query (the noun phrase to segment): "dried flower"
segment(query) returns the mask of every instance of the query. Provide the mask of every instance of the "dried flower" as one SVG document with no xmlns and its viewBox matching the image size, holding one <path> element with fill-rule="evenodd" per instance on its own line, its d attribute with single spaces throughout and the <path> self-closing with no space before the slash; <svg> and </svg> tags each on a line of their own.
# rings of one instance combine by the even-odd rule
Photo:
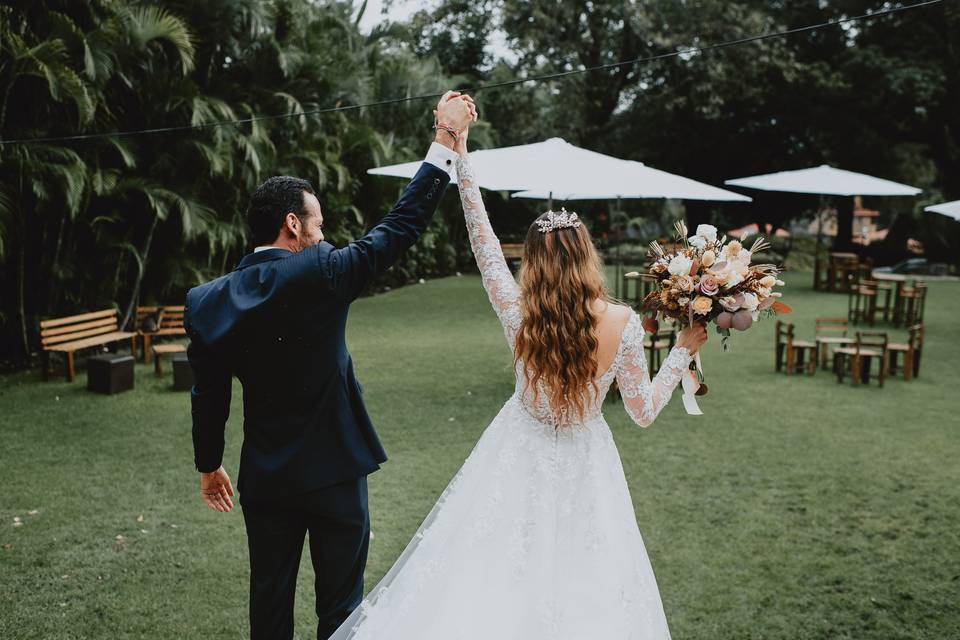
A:
<svg viewBox="0 0 960 640">
<path fill-rule="evenodd" d="M 723 308 L 730 312 L 736 311 L 740 308 L 741 302 L 734 296 L 726 296 L 718 299 L 719 304 L 720 303 Z"/>
</svg>

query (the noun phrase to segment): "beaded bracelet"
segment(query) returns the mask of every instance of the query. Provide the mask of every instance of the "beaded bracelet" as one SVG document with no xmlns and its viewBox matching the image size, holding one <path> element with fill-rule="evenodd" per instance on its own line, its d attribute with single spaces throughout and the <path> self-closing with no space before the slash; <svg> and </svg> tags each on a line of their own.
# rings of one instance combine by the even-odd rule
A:
<svg viewBox="0 0 960 640">
<path fill-rule="evenodd" d="M 444 131 L 451 135 L 455 143 L 459 138 L 459 132 L 455 128 L 450 125 L 436 121 L 435 122 L 433 128 L 439 131 Z"/>
</svg>

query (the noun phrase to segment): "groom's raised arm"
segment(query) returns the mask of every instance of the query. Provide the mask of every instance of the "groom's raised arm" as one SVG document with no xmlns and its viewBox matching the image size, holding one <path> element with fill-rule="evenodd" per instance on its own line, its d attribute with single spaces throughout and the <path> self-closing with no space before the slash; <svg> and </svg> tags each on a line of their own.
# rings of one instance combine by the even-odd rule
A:
<svg viewBox="0 0 960 640">
<path fill-rule="evenodd" d="M 419 170 L 403 192 L 391 211 L 363 237 L 344 248 L 332 252 L 330 256 L 330 274 L 334 290 L 342 297 L 351 301 L 359 296 L 373 277 L 385 271 L 397 261 L 402 253 L 418 240 L 427 227 L 449 182 L 458 154 L 445 146 L 434 142 Z"/>
<path fill-rule="evenodd" d="M 417 241 L 427 227 L 450 180 L 458 155 L 454 150 L 454 142 L 476 117 L 476 110 L 472 98 L 455 91 L 448 91 L 442 96 L 433 113 L 436 121 L 436 138 L 418 172 L 404 190 L 394 208 L 364 237 L 344 248 L 330 253 L 327 265 L 333 290 L 345 300 L 351 301 L 359 295 L 374 276 L 385 271 L 397 261 L 401 253 Z"/>
</svg>

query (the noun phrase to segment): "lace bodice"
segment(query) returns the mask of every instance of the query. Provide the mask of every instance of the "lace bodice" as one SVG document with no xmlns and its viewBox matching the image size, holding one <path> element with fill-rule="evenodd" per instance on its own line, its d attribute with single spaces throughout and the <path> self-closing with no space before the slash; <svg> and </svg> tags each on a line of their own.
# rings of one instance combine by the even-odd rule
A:
<svg viewBox="0 0 960 640">
<path fill-rule="evenodd" d="M 614 362 L 597 381 L 598 392 L 587 391 L 591 396 L 584 405 L 588 407 L 584 423 L 600 418 L 602 402 L 615 378 L 618 383 L 627 412 L 638 425 L 645 427 L 652 423 L 668 401 L 692 358 L 686 348 L 674 347 L 654 378 L 650 378 L 643 347 L 644 331 L 637 315 L 633 313 L 623 330 Z M 473 170 L 466 155 L 462 155 L 457 162 L 458 184 L 471 246 L 481 274 L 483 284 L 512 351 L 515 347 L 515 340 L 522 318 L 519 286 L 508 268 L 499 242 L 490 224 Z M 538 394 L 527 388 L 522 363 L 518 362 L 516 369 L 516 385 L 514 398 L 536 421 L 555 425 L 558 421 L 549 408 L 546 390 L 541 388 Z"/>
</svg>

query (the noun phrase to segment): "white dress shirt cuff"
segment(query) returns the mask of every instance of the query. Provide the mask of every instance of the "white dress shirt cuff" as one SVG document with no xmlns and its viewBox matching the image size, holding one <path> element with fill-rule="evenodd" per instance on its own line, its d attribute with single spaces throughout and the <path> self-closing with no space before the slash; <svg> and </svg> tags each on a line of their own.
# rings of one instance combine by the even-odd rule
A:
<svg viewBox="0 0 960 640">
<path fill-rule="evenodd" d="M 458 153 L 434 141 L 431 145 L 424 161 L 431 164 L 448 173 L 453 178 L 454 171 L 456 162 L 459 157 Z"/>
</svg>

